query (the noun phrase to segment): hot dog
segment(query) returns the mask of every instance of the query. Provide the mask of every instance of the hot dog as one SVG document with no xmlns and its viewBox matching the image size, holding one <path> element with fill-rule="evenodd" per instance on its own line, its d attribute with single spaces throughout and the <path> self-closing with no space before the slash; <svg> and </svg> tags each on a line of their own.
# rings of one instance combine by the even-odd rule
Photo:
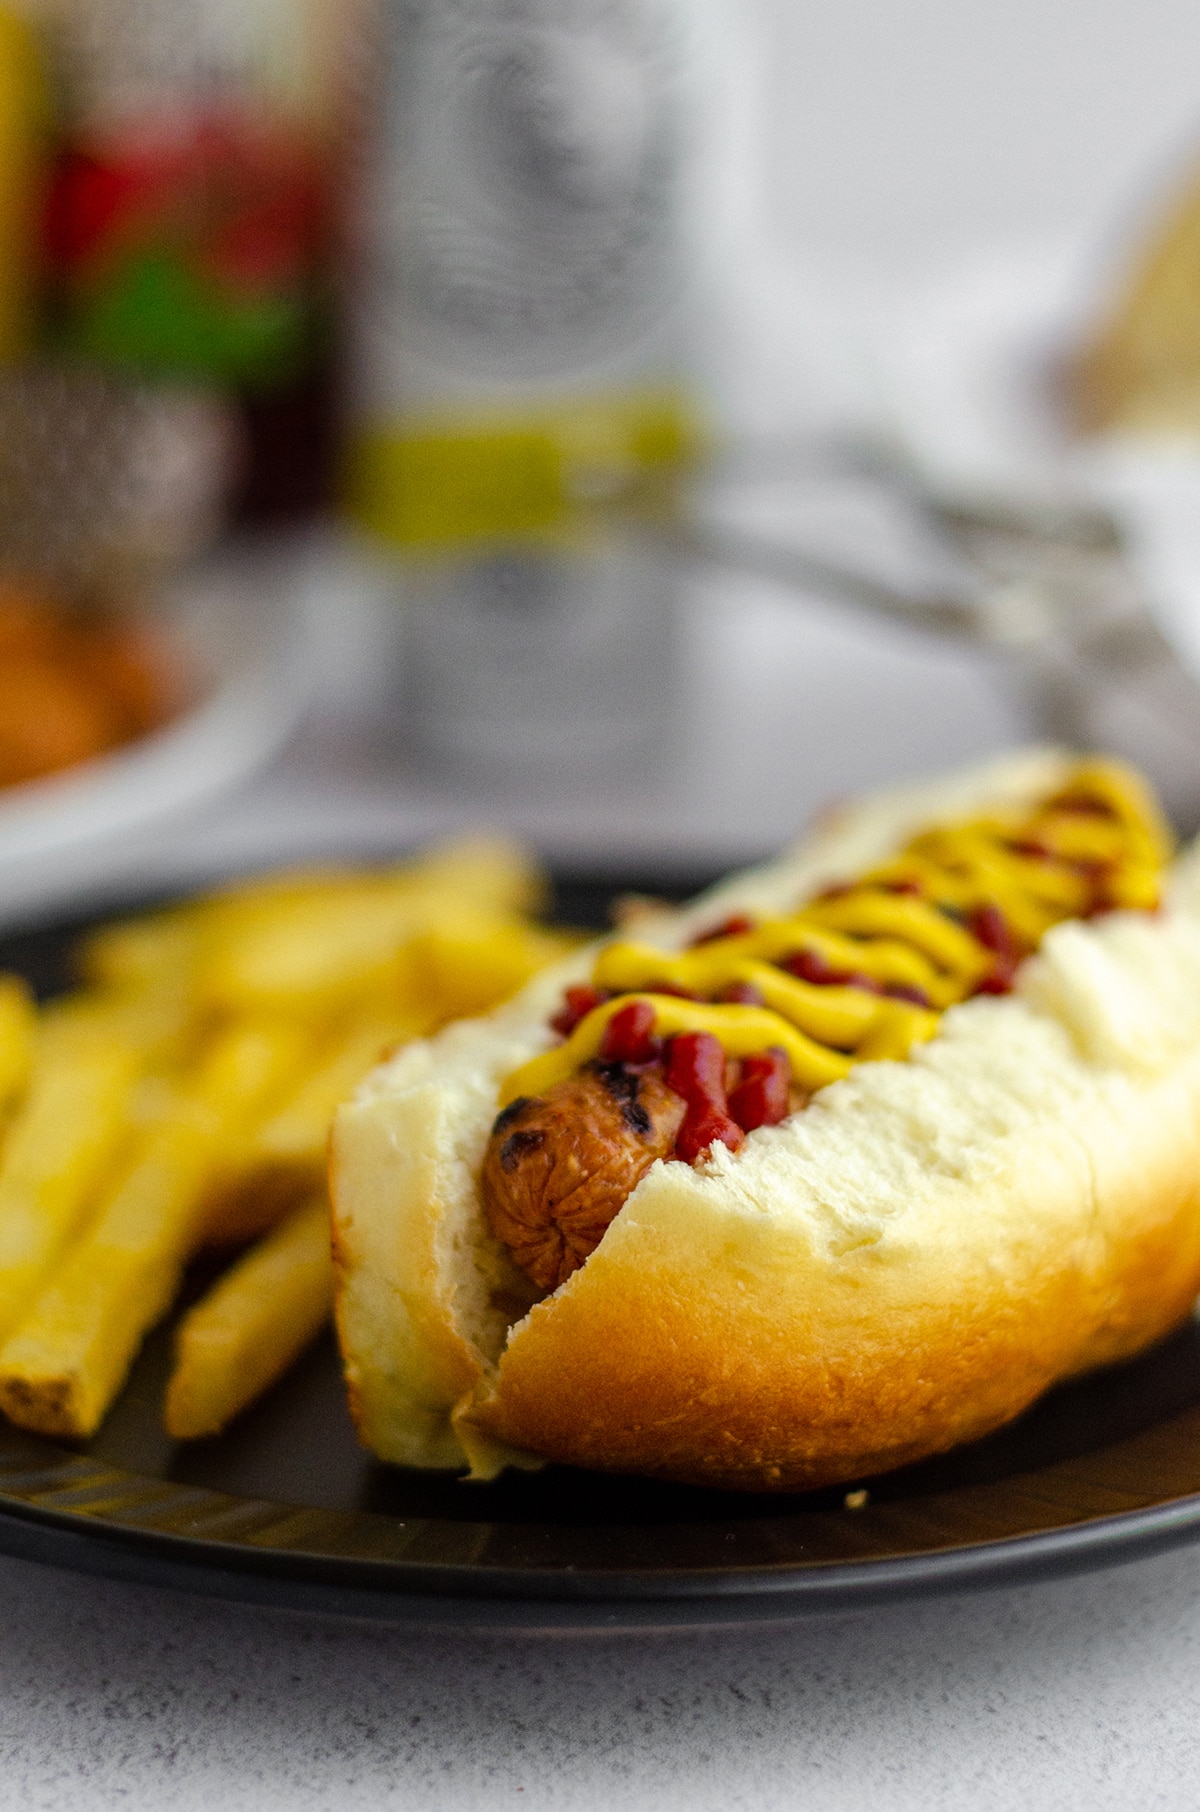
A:
<svg viewBox="0 0 1200 1812">
<path fill-rule="evenodd" d="M 367 1446 L 399 1463 L 495 1469 L 542 1458 L 747 1489 L 797 1489 L 865 1476 L 977 1436 L 1014 1415 L 1057 1378 L 1137 1351 L 1185 1315 L 1200 1285 L 1200 856 L 1170 861 L 1170 837 L 1144 784 L 1119 765 L 1041 750 L 850 808 L 780 863 L 736 877 L 690 908 L 570 959 L 487 1020 L 459 1024 L 379 1069 L 337 1116 L 332 1160 L 339 1323 L 353 1410 Z"/>
</svg>

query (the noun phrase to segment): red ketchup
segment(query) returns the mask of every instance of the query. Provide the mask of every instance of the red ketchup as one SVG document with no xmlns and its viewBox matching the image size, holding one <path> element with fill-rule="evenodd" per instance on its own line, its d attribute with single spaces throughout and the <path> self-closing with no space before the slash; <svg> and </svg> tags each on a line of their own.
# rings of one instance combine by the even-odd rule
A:
<svg viewBox="0 0 1200 1812">
<path fill-rule="evenodd" d="M 693 1163 L 716 1142 L 736 1151 L 744 1140 L 744 1131 L 729 1114 L 724 1085 L 725 1053 L 718 1039 L 709 1032 L 692 1032 L 677 1035 L 670 1043 L 665 1078 L 667 1085 L 684 1099 L 687 1110 L 676 1141 L 675 1154 L 685 1162 Z"/>
<path fill-rule="evenodd" d="M 926 991 L 914 985 L 893 983 L 887 985 L 883 991 L 888 998 L 908 1002 L 927 1009 L 932 1005 Z"/>
<path fill-rule="evenodd" d="M 691 942 L 690 948 L 695 948 L 723 938 L 743 935 L 754 929 L 754 921 L 747 916 L 738 915 L 729 918 L 713 928 L 698 935 Z"/>
<path fill-rule="evenodd" d="M 1015 970 L 1021 958 L 1021 953 L 1005 918 L 995 905 L 988 903 L 974 909 L 966 923 L 971 933 L 993 956 L 993 969 L 977 986 L 976 992 L 984 994 L 1006 994 L 1012 991 Z"/>
<path fill-rule="evenodd" d="M 873 993 L 881 992 L 880 984 L 870 977 L 860 972 L 833 968 L 818 951 L 802 948 L 785 958 L 780 966 L 798 978 L 817 986 L 851 986 Z"/>
<path fill-rule="evenodd" d="M 616 1011 L 608 1021 L 600 1048 L 600 1058 L 606 1062 L 637 1064 L 650 1062 L 660 1054 L 660 1045 L 654 1037 L 655 1009 L 648 1001 L 634 999 Z"/>
<path fill-rule="evenodd" d="M 1106 818 L 1115 816 L 1112 807 L 1102 800 L 1083 796 L 1069 796 L 1050 801 L 1050 810 L 1078 815 Z"/>
<path fill-rule="evenodd" d="M 746 1057 L 742 1064 L 741 1081 L 729 1097 L 728 1107 L 730 1115 L 744 1131 L 749 1132 L 758 1127 L 778 1124 L 789 1112 L 790 1065 L 786 1052 L 777 1046 L 764 1052 Z"/>
<path fill-rule="evenodd" d="M 569 986 L 564 992 L 564 1005 L 550 1020 L 550 1027 L 564 1038 L 569 1037 L 583 1019 L 596 1007 L 603 1004 L 609 995 L 589 985 Z"/>
<path fill-rule="evenodd" d="M 765 1005 L 765 998 L 761 990 L 751 983 L 745 982 L 735 982 L 726 987 L 718 997 L 722 1004 L 735 1004 L 760 1007 Z"/>
<path fill-rule="evenodd" d="M 1112 862 L 1098 860 L 1094 861 L 1078 861 L 1073 865 L 1084 878 L 1090 890 L 1090 898 L 1082 916 L 1086 918 L 1095 918 L 1113 910 L 1111 891 Z"/>
</svg>

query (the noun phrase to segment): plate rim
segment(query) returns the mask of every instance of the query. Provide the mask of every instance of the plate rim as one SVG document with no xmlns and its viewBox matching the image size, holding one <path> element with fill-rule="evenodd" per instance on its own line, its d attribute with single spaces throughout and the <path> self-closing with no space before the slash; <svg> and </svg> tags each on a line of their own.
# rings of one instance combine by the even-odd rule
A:
<svg viewBox="0 0 1200 1812">
<path fill-rule="evenodd" d="M 365 1557 L 193 1536 L 106 1520 L 96 1513 L 39 1505 L 0 1489 L 0 1554 L 87 1574 L 181 1591 L 206 1598 L 314 1615 L 390 1624 L 551 1631 L 668 1629 L 780 1621 L 871 1609 L 912 1598 L 1014 1586 L 1134 1561 L 1200 1539 L 1200 1491 L 1045 1529 L 854 1561 L 830 1559 L 740 1566 L 646 1569 L 541 1568 Z M 276 1513 L 275 1521 L 309 1513 L 312 1508 L 179 1485 L 175 1488 Z M 106 1474 L 156 1489 L 168 1482 L 107 1465 Z M 25 1437 L 65 1463 L 85 1457 L 36 1437 Z M 403 1522 L 378 1512 L 356 1511 L 355 1516 Z"/>
</svg>

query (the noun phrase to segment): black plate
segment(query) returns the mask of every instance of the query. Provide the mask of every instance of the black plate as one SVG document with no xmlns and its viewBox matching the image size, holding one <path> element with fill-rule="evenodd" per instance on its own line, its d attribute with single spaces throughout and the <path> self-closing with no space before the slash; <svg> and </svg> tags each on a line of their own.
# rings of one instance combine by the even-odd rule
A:
<svg viewBox="0 0 1200 1812">
<path fill-rule="evenodd" d="M 929 1591 L 1007 1582 L 1131 1558 L 1200 1534 L 1200 1328 L 1191 1323 L 1138 1361 L 1062 1387 L 987 1441 L 871 1482 L 863 1507 L 848 1506 L 844 1490 L 777 1498 L 721 1493 L 553 1468 L 483 1486 L 376 1464 L 358 1448 L 346 1414 L 333 1344 L 325 1340 L 222 1438 L 181 1447 L 161 1430 L 161 1402 L 170 1354 L 170 1327 L 153 1335 L 100 1435 L 76 1451 L 15 1430 L 0 1430 L 0 1551 L 113 1576 L 294 1609 L 419 1624 L 544 1630 L 656 1627 L 788 1618 Z M 75 923 L 0 940 L 0 965 L 22 969 L 45 993 L 65 984 Z M 574 878 L 559 888 L 564 917 L 599 923 L 610 892 L 647 889 L 641 878 Z"/>
</svg>

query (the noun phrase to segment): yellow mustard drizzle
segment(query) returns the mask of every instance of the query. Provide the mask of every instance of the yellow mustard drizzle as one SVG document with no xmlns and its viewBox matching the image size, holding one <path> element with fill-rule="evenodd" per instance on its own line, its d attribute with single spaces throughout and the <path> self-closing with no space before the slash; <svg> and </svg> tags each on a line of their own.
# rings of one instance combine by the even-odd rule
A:
<svg viewBox="0 0 1200 1812">
<path fill-rule="evenodd" d="M 973 994 L 997 974 L 998 951 L 978 934 L 981 911 L 999 916 L 1010 962 L 1030 953 L 1054 924 L 1094 910 L 1154 909 L 1173 841 L 1152 797 L 1137 775 L 1117 762 L 1079 763 L 1061 789 L 1032 809 L 999 811 L 922 832 L 889 860 L 847 887 L 828 890 L 785 918 L 769 920 L 672 954 L 630 941 L 613 942 L 599 953 L 591 984 L 615 996 L 587 1013 L 564 1043 L 523 1064 L 502 1085 L 501 1104 L 542 1093 L 600 1054 L 609 1020 L 633 999 L 645 999 L 655 1011 L 655 1033 L 665 1039 L 686 1031 L 711 1031 L 732 1058 L 778 1046 L 788 1054 L 793 1082 L 810 1093 L 846 1075 L 854 1062 L 901 1058 L 935 1034 L 941 1011 Z M 848 982 L 806 981 L 777 965 L 803 952 Z M 719 998 L 737 985 L 757 989 L 762 1005 L 732 1004 Z M 928 1006 L 872 990 L 918 990 Z M 680 989 L 699 998 L 686 999 L 660 989 Z"/>
</svg>

